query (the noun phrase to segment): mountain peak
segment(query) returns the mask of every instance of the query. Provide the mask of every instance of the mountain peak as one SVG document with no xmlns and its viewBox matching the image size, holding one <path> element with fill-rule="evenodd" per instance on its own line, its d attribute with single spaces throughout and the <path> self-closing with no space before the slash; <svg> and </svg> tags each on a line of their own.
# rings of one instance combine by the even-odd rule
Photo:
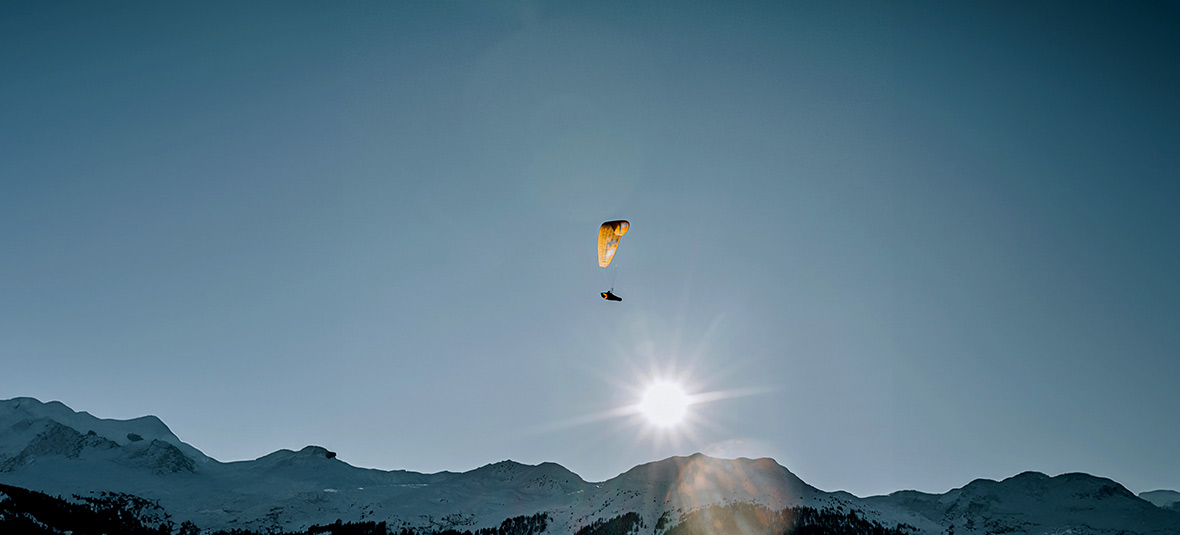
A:
<svg viewBox="0 0 1180 535">
<path fill-rule="evenodd" d="M 297 452 L 301 455 L 316 457 L 323 457 L 328 459 L 332 459 L 336 457 L 336 453 L 328 450 L 320 446 L 313 445 L 309 445 Z"/>
<path fill-rule="evenodd" d="M 297 451 L 286 449 L 279 449 L 255 460 L 259 461 L 276 462 L 274 463 L 295 461 L 302 462 L 313 462 L 319 459 L 329 459 L 336 460 L 336 453 L 318 445 L 308 445 Z"/>
<path fill-rule="evenodd" d="M 42 402 L 36 398 L 28 397 L 16 397 L 8 400 L 0 400 L 0 418 L 6 417 L 23 416 L 31 418 L 69 419 L 80 416 L 95 418 L 87 412 L 76 412 L 60 401 Z"/>
<path fill-rule="evenodd" d="M 1071 495 L 1081 498 L 1093 498 L 1102 499 L 1115 496 L 1134 499 L 1135 495 L 1120 484 L 1110 479 L 1079 472 L 1067 473 L 1051 476 L 1035 471 L 1027 471 L 1000 481 L 988 479 L 976 479 L 961 488 L 950 491 L 946 494 L 955 498 L 986 496 L 998 497 L 1015 493 L 1034 496 L 1057 495 Z"/>
<path fill-rule="evenodd" d="M 1037 471 L 1026 471 L 1005 479 L 1006 480 L 1022 480 L 1041 481 L 1049 479 L 1052 477 L 1044 473 Z"/>
<path fill-rule="evenodd" d="M 52 422 L 74 430 L 81 435 L 95 435 L 122 447 L 141 441 L 151 442 L 157 440 L 170 444 L 198 463 L 209 462 L 209 458 L 195 448 L 179 439 L 162 420 L 152 414 L 125 420 L 98 418 L 85 411 L 75 411 L 60 401 L 42 402 L 32 397 L 18 397 L 0 401 L 0 429 L 12 429 L 16 425 L 30 433 L 38 432 L 42 428 L 31 424 L 38 422 Z M 12 445 L 0 440 L 0 455 L 16 455 L 18 451 L 9 451 L 12 447 L 23 446 L 31 437 L 21 436 Z"/>
<path fill-rule="evenodd" d="M 504 460 L 482 466 L 467 473 L 507 481 L 517 478 L 528 478 L 532 479 L 545 478 L 552 480 L 584 482 L 581 477 L 557 463 L 546 462 L 536 465 L 525 464 L 511 460 Z"/>
<path fill-rule="evenodd" d="M 1155 490 L 1141 493 L 1140 492 L 1139 497 L 1150 502 L 1159 507 L 1173 509 L 1180 511 L 1180 492 L 1172 490 Z"/>
<path fill-rule="evenodd" d="M 729 459 L 714 458 L 699 452 L 686 457 L 673 457 L 638 466 L 603 484 L 613 487 L 646 489 L 642 492 L 665 497 L 667 507 L 691 509 L 706 503 L 756 503 L 776 509 L 802 504 L 821 505 L 816 501 L 826 494 L 809 485 L 770 458 L 752 459 L 747 458 Z"/>
<path fill-rule="evenodd" d="M 727 459 L 714 457 L 698 452 L 687 456 L 675 456 L 660 460 L 638 465 L 620 476 L 620 478 L 629 474 L 638 475 L 648 478 L 677 477 L 685 470 L 704 470 L 713 469 L 781 473 L 796 478 L 791 472 L 771 458 L 764 458 L 752 459 L 743 457 L 732 459 Z"/>
</svg>

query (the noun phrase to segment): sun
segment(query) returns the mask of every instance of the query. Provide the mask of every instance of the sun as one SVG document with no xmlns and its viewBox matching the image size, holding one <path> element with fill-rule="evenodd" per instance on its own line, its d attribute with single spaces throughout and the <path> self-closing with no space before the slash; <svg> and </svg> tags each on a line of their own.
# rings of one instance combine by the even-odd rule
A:
<svg viewBox="0 0 1180 535">
<path fill-rule="evenodd" d="M 662 427 L 671 427 L 682 421 L 686 415 L 690 400 L 681 387 L 673 383 L 660 381 L 654 383 L 647 387 L 638 406 L 639 410 L 652 424 Z"/>
</svg>

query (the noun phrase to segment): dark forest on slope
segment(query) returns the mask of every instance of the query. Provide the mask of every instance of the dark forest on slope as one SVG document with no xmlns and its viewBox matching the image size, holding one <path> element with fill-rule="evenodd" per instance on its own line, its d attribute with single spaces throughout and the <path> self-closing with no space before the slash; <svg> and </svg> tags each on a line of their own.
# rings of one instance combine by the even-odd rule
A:
<svg viewBox="0 0 1180 535">
<path fill-rule="evenodd" d="M 32 535 L 195 535 L 201 531 L 190 521 L 176 522 L 154 502 L 128 494 L 104 493 L 96 497 L 75 496 L 70 500 L 12 486 L 0 485 L 0 532 L 7 534 Z M 665 535 L 702 535 L 722 533 L 739 533 L 747 535 L 909 535 L 914 529 L 904 525 L 890 528 L 864 518 L 853 511 L 825 508 L 794 507 L 775 511 L 752 503 L 710 507 L 690 513 L 681 521 L 674 524 L 669 514 L 663 515 L 652 529 L 646 526 L 639 514 L 632 512 L 609 519 L 601 519 L 579 529 L 575 535 L 628 535 L 646 533 Z M 497 527 L 470 531 L 391 528 L 384 522 L 337 522 L 294 532 L 235 530 L 213 532 L 226 535 L 540 535 L 549 525 L 548 514 L 537 514 L 506 519 Z"/>
</svg>

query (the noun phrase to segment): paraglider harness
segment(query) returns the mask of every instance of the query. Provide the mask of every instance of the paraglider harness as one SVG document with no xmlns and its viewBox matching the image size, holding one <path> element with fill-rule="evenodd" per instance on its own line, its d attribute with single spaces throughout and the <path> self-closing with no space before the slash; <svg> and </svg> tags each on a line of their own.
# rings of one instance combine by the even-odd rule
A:
<svg viewBox="0 0 1180 535">
<path fill-rule="evenodd" d="M 613 294 L 613 288 L 605 292 L 599 293 L 603 298 L 609 301 L 621 301 L 621 298 Z"/>
</svg>

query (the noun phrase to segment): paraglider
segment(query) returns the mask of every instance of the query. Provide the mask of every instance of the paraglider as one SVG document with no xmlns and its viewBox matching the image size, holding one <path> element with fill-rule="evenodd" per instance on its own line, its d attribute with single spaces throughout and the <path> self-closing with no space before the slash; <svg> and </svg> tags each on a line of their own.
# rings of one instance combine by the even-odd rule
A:
<svg viewBox="0 0 1180 535">
<path fill-rule="evenodd" d="M 598 241 L 598 254 L 599 266 L 603 268 L 610 266 L 615 255 L 622 236 L 626 234 L 629 229 L 629 222 L 625 220 L 605 221 L 600 227 Z M 611 286 L 610 290 L 599 294 L 608 301 L 621 301 L 621 298 L 613 294 L 615 272 L 608 269 L 608 276 Z"/>
</svg>

